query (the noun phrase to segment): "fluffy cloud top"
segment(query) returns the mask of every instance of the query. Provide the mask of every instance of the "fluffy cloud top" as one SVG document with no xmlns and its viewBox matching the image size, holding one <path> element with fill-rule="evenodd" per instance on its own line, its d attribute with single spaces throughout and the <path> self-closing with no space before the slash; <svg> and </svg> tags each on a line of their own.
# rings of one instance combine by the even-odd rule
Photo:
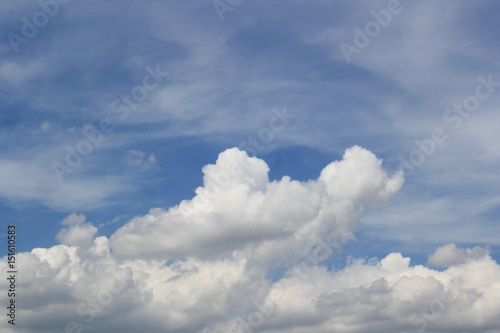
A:
<svg viewBox="0 0 500 333">
<path fill-rule="evenodd" d="M 347 150 L 342 160 L 330 164 L 323 169 L 319 178 L 305 182 L 294 181 L 285 175 L 281 180 L 269 182 L 268 175 L 269 168 L 263 160 L 250 156 L 236 148 L 226 150 L 220 154 L 215 165 L 208 165 L 203 168 L 203 186 L 196 189 L 196 197 L 166 211 L 155 209 L 145 216 L 132 220 L 114 234 L 109 241 L 114 253 L 122 258 L 160 259 L 164 260 L 190 257 L 203 258 L 225 258 L 233 256 L 235 251 L 250 251 L 266 260 L 282 258 L 287 255 L 298 259 L 307 254 L 314 241 L 314 237 L 329 235 L 333 241 L 344 241 L 350 238 L 358 223 L 358 215 L 364 205 L 386 203 L 401 187 L 404 180 L 400 172 L 391 178 L 381 169 L 381 161 L 365 149 L 356 146 Z"/>
<path fill-rule="evenodd" d="M 80 248 L 86 250 L 92 245 L 94 241 L 94 237 L 98 230 L 97 228 L 90 223 L 85 223 L 86 219 L 85 215 L 81 214 L 80 215 L 72 214 L 67 217 L 60 223 L 63 225 L 68 225 L 69 227 L 62 229 L 58 234 L 56 238 L 63 244 L 70 246 L 75 246 Z"/>
<path fill-rule="evenodd" d="M 394 252 L 379 260 L 353 260 L 342 270 L 329 270 L 319 264 L 338 246 L 351 237 L 358 224 L 358 216 L 364 206 L 384 204 L 403 184 L 402 174 L 389 177 L 381 168 L 381 161 L 368 151 L 356 146 L 347 150 L 342 160 L 331 163 L 323 169 L 318 179 L 299 183 L 285 176 L 281 180 L 269 182 L 266 162 L 233 148 L 220 154 L 216 164 L 203 167 L 204 184 L 196 190 L 196 197 L 167 210 L 153 209 L 148 215 L 131 220 L 108 239 L 104 236 L 96 237 L 97 229 L 82 215 L 72 214 L 63 220 L 63 230 L 57 235 L 62 244 L 48 249 L 38 248 L 17 255 L 18 269 L 23 281 L 19 284 L 18 321 L 15 330 L 3 320 L 0 324 L 2 332 L 138 332 L 201 332 L 205 333 L 256 332 L 399 332 L 403 331 L 452 332 L 490 332 L 499 325 L 500 291 L 500 268 L 485 249 L 459 250 L 452 244 L 439 248 L 429 259 L 429 263 L 450 266 L 444 272 L 410 264 L 410 259 Z M 267 274 L 272 263 L 284 265 L 286 273 L 277 279 L 268 279 Z M 7 256 L 0 261 L 0 269 L 7 270 Z M 8 281 L 2 279 L 0 288 L 6 290 Z M 7 304 L 6 294 L 0 294 L 0 302 Z"/>
<path fill-rule="evenodd" d="M 455 244 L 452 243 L 438 248 L 434 254 L 429 257 L 428 263 L 434 266 L 441 267 L 450 267 L 450 266 L 462 264 L 470 260 L 481 259 L 489 254 L 488 250 L 477 246 L 471 249 L 458 249 Z"/>
</svg>

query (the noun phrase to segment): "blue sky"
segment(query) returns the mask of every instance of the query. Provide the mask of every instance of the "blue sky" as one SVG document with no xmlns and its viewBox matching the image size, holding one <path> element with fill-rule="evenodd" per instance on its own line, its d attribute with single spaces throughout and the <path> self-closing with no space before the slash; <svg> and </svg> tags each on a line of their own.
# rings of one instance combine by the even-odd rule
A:
<svg viewBox="0 0 500 333">
<path fill-rule="evenodd" d="M 343 159 L 345 150 L 358 145 L 383 160 L 381 168 L 391 177 L 404 170 L 404 185 L 391 196 L 390 203 L 360 205 L 359 223 L 353 224 L 351 240 L 342 240 L 342 251 L 326 261 L 328 266 L 345 267 L 348 257 L 381 259 L 394 252 L 411 258 L 411 264 L 425 264 L 437 248 L 453 243 L 460 249 L 478 246 L 489 249 L 489 258 L 500 259 L 499 223 L 500 197 L 497 190 L 500 185 L 499 122 L 500 80 L 498 4 L 490 1 L 273 1 L 71 1 L 46 8 L 46 15 L 39 3 L 32 1 L 3 1 L 0 5 L 0 55 L 0 214 L 4 230 L 8 224 L 17 224 L 19 251 L 59 246 L 61 222 L 72 214 L 84 214 L 87 221 L 97 228 L 93 237 L 118 238 L 134 220 L 146 219 L 151 208 L 164 211 L 194 197 L 196 188 L 204 185 L 202 167 L 215 163 L 223 151 L 236 146 L 268 164 L 270 182 L 287 177 L 305 183 L 316 179 L 329 163 Z M 382 11 L 391 15 L 369 32 L 369 25 Z M 185 330 L 203 331 L 202 322 Z M 458 110 L 454 105 L 463 104 L 474 111 Z M 345 44 L 358 51 L 346 54 Z M 281 274 L 272 270 L 273 279 L 281 279 Z"/>
</svg>

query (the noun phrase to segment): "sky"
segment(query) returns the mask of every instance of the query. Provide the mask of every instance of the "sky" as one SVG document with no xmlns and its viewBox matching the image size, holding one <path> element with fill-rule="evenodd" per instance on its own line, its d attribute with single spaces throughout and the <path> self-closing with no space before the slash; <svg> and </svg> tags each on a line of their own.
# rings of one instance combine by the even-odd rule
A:
<svg viewBox="0 0 500 333">
<path fill-rule="evenodd" d="M 55 0 L 26 1 L 0 0 L 0 268 L 8 279 L 8 226 L 16 226 L 16 296 L 7 296 L 11 281 L 0 278 L 1 332 L 117 332 L 266 332 L 408 332 L 499 332 L 500 322 L 500 193 L 500 149 L 500 116 L 499 3 L 488 1 L 375 0 L 371 1 L 157 0 Z M 15 325 L 9 322 L 7 306 L 15 299 Z"/>
</svg>

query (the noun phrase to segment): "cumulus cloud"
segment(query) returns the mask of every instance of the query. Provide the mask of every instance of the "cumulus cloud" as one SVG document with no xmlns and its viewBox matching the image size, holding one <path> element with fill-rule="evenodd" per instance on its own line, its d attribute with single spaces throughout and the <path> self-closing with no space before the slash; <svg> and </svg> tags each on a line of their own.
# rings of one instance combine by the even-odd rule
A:
<svg viewBox="0 0 500 333">
<path fill-rule="evenodd" d="M 259 301 L 266 306 L 264 310 L 257 311 L 257 307 L 241 320 L 235 319 L 229 324 L 243 332 L 245 327 L 258 328 L 263 332 L 400 332 L 447 332 L 460 331 L 488 332 L 488 328 L 497 321 L 494 310 L 500 303 L 498 291 L 500 268 L 489 256 L 474 260 L 459 268 L 450 268 L 442 273 L 420 265 L 410 266 L 410 258 L 405 258 L 399 253 L 392 253 L 379 261 L 368 263 L 363 260 L 355 260 L 343 270 L 333 272 L 321 267 L 316 268 L 307 274 L 285 277 L 273 285 L 264 299 Z M 258 320 L 259 313 L 263 315 L 264 320 Z"/>
<path fill-rule="evenodd" d="M 459 265 L 471 260 L 479 259 L 488 255 L 489 251 L 486 249 L 477 246 L 473 248 L 461 249 L 457 248 L 455 244 L 451 243 L 440 247 L 429 257 L 428 262 L 431 265 L 439 267 L 449 267 L 455 265 Z"/>
<path fill-rule="evenodd" d="M 323 169 L 318 179 L 303 182 L 295 181 L 286 176 L 279 180 L 270 182 L 268 178 L 269 168 L 265 162 L 255 157 L 249 157 L 246 153 L 235 148 L 222 152 L 214 165 L 208 165 L 203 168 L 203 186 L 196 189 L 196 197 L 166 211 L 154 208 L 148 215 L 132 220 L 114 234 L 109 240 L 114 252 L 122 258 L 173 259 L 190 257 L 203 258 L 233 257 L 235 251 L 251 251 L 259 259 L 269 261 L 282 259 L 286 256 L 300 258 L 307 253 L 319 235 L 329 235 L 332 243 L 339 242 L 352 238 L 352 232 L 357 228 L 358 216 L 364 205 L 387 203 L 389 198 L 397 192 L 403 183 L 402 174 L 398 173 L 391 178 L 381 168 L 381 161 L 365 149 L 356 146 L 347 150 L 341 161 L 333 162 Z"/>
<path fill-rule="evenodd" d="M 16 332 L 63 332 L 66 325 L 94 332 L 135 332 L 139 330 L 150 332 L 264 332 L 268 333 L 287 332 L 399 332 L 404 331 L 451 332 L 455 331 L 476 332 L 489 332 L 488 328 L 498 324 L 497 310 L 500 305 L 500 267 L 488 256 L 440 272 L 421 266 L 409 266 L 410 259 L 394 252 L 381 260 L 374 261 L 354 260 L 342 271 L 329 271 L 324 267 L 311 267 L 298 273 L 291 273 L 274 283 L 267 280 L 259 273 L 248 269 L 244 257 L 216 261 L 180 260 L 168 265 L 163 262 L 147 262 L 140 260 L 118 261 L 110 254 L 106 237 L 97 237 L 90 251 L 80 256 L 74 246 L 60 245 L 47 249 L 38 249 L 19 255 L 20 269 L 24 270 L 24 299 Z M 2 331 L 13 332 L 5 323 L 1 323 Z M 0 265 L 5 268 L 6 263 L 4 258 Z M 1 286 L 6 288 L 6 282 L 1 281 Z"/>
<path fill-rule="evenodd" d="M 75 246 L 84 249 L 86 249 L 90 247 L 94 241 L 94 237 L 97 232 L 97 228 L 90 223 L 85 223 L 86 217 L 82 214 L 78 215 L 76 214 L 72 214 L 67 217 L 60 223 L 63 225 L 68 225 L 69 227 L 62 229 L 58 234 L 56 238 L 63 244 L 70 246 Z"/>
<path fill-rule="evenodd" d="M 61 225 L 76 225 L 84 223 L 86 220 L 86 216 L 82 214 L 79 214 L 73 213 L 64 218 L 61 222 Z"/>
<path fill-rule="evenodd" d="M 4 321 L 0 322 L 2 333 L 48 332 L 200 332 L 205 333 L 256 332 L 399 332 L 403 331 L 452 332 L 489 332 L 499 324 L 497 310 L 500 306 L 500 266 L 492 260 L 485 249 L 462 250 L 450 245 L 438 249 L 429 261 L 434 264 L 457 263 L 456 258 L 466 255 L 467 259 L 440 272 L 421 265 L 410 266 L 410 258 L 394 252 L 379 260 L 352 259 L 343 270 L 330 270 L 320 264 L 332 252 L 332 248 L 351 238 L 364 205 L 383 205 L 402 186 L 403 178 L 399 173 L 391 177 L 381 168 L 381 161 L 368 151 L 359 147 L 351 147 L 341 159 L 326 166 L 317 179 L 301 182 L 286 177 L 270 182 L 266 162 L 232 148 L 220 154 L 216 164 L 204 166 L 204 184 L 196 190 L 195 197 L 167 210 L 153 209 L 145 216 L 132 219 L 110 237 L 96 236 L 97 229 L 81 214 L 70 214 L 61 223 L 63 228 L 57 237 L 62 244 L 18 254 L 17 261 L 22 280 L 19 290 L 18 321 L 14 329 Z M 285 266 L 286 274 L 272 280 L 266 276 L 273 261 Z M 2 257 L 0 270 L 7 271 L 7 257 Z M 6 290 L 8 281 L 2 279 L 0 288 Z M 7 303 L 6 294 L 0 294 L 0 302 Z"/>
</svg>

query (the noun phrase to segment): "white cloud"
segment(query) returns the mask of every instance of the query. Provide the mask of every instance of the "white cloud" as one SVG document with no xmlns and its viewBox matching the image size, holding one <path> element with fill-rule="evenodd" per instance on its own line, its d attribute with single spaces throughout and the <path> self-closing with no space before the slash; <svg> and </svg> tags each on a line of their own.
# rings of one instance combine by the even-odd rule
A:
<svg viewBox="0 0 500 333">
<path fill-rule="evenodd" d="M 61 223 L 63 225 L 78 225 L 84 223 L 86 219 L 85 215 L 73 213 L 74 214 L 69 215 L 65 218 L 63 220 Z"/>
<path fill-rule="evenodd" d="M 116 254 L 125 258 L 140 258 L 173 259 L 192 256 L 199 258 L 218 257 L 230 257 L 236 249 L 255 251 L 255 256 L 264 260 L 281 259 L 285 256 L 300 258 L 312 245 L 314 237 L 321 235 L 330 235 L 334 241 L 344 241 L 352 237 L 352 233 L 357 227 L 358 215 L 364 204 L 386 203 L 389 197 L 395 194 L 403 184 L 402 174 L 396 174 L 392 179 L 380 168 L 381 161 L 368 151 L 356 146 L 347 150 L 342 160 L 328 165 L 317 180 L 302 182 L 295 181 L 286 176 L 278 181 L 269 182 L 268 177 L 269 168 L 265 162 L 234 148 L 221 153 L 215 165 L 204 166 L 204 186 L 196 189 L 196 196 L 167 211 L 157 209 L 151 210 L 150 214 L 133 220 L 120 229 L 111 237 L 110 242 Z"/>
<path fill-rule="evenodd" d="M 61 223 L 63 225 L 68 225 L 69 227 L 62 229 L 58 234 L 56 238 L 64 245 L 72 246 L 76 246 L 82 249 L 86 250 L 92 245 L 94 241 L 94 237 L 97 232 L 97 228 L 90 223 L 85 223 L 86 217 L 82 214 L 78 215 L 76 214 L 72 214 L 65 218 Z"/>
<path fill-rule="evenodd" d="M 458 249 L 455 244 L 451 243 L 438 248 L 435 253 L 429 256 L 428 263 L 435 266 L 442 267 L 448 267 L 463 264 L 470 260 L 474 260 L 482 258 L 489 255 L 489 251 L 486 249 L 477 246 L 471 249 Z"/>
<path fill-rule="evenodd" d="M 372 264 L 357 260 L 341 271 L 314 270 L 294 284 L 293 274 L 274 283 L 264 277 L 267 269 L 275 264 L 289 268 L 310 254 L 317 237 L 331 236 L 333 242 L 341 243 L 352 237 L 364 206 L 384 204 L 399 188 L 403 180 L 399 175 L 388 177 L 373 154 L 354 147 L 339 161 L 326 166 L 317 179 L 300 183 L 287 177 L 270 183 L 267 164 L 235 150 L 223 152 L 216 164 L 204 167 L 204 183 L 194 198 L 168 210 L 152 209 L 148 215 L 132 220 L 110 238 L 96 236 L 96 229 L 81 215 L 69 215 L 58 237 L 62 244 L 48 249 L 37 249 L 19 255 L 23 300 L 16 332 L 62 332 L 67 321 L 74 320 L 90 332 L 230 332 L 240 316 L 247 320 L 258 304 L 281 292 L 272 314 L 264 310 L 263 323 L 253 331 L 272 332 L 397 332 L 424 329 L 428 332 L 493 332 L 499 325 L 499 268 L 484 248 L 458 249 L 453 243 L 439 248 L 429 259 L 429 264 L 448 268 L 441 272 L 421 266 L 409 267 L 409 259 L 395 252 Z M 212 134 L 227 130 L 247 130 L 257 126 L 266 106 L 290 100 L 290 90 L 299 112 L 305 115 L 286 140 L 336 152 L 338 147 L 324 142 L 379 140 L 375 134 L 397 132 L 388 145 L 403 150 L 404 142 L 424 138 L 430 128 L 443 125 L 441 118 L 443 110 L 469 93 L 477 75 L 490 71 L 498 53 L 483 27 L 490 27 L 487 16 L 481 26 L 469 24 L 487 11 L 471 2 L 444 3 L 423 1 L 403 3 L 404 11 L 354 61 L 353 71 L 340 73 L 354 82 L 343 81 L 317 58 L 317 49 L 301 55 L 313 62 L 294 64 L 287 48 L 278 47 L 287 74 L 284 78 L 274 62 L 257 60 L 258 65 L 249 65 L 251 47 L 241 57 L 235 47 L 253 39 L 264 43 L 268 32 L 302 24 L 291 6 L 286 18 L 249 3 L 232 13 L 234 19 L 231 30 L 216 20 L 202 20 L 184 7 L 163 9 L 159 3 L 145 9 L 155 14 L 143 17 L 138 9 L 135 14 L 159 40 L 181 43 L 189 60 L 174 60 L 175 80 L 157 92 L 126 120 L 128 124 L 180 120 L 171 127 L 160 126 L 163 135 Z M 494 239 L 493 228 L 480 228 L 474 223 L 455 223 L 468 214 L 466 206 L 456 198 L 468 192 L 481 193 L 494 188 L 498 156 L 496 122 L 489 116 L 476 116 L 464 127 L 465 141 L 476 141 L 481 159 L 474 159 L 476 147 L 451 140 L 454 152 L 437 154 L 423 167 L 434 170 L 424 191 L 414 188 L 415 195 L 378 220 L 395 239 L 415 239 L 433 243 L 451 237 L 467 240 Z M 123 73 L 123 68 L 107 48 L 90 48 L 93 54 L 71 47 L 100 34 L 91 31 L 81 36 L 59 25 L 67 33 L 38 44 L 48 46 L 48 56 L 41 48 L 37 58 L 46 60 L 25 63 L 5 61 L 0 64 L 0 78 L 22 97 L 29 96 L 33 110 L 60 110 L 66 118 L 76 113 L 78 122 L 83 113 L 70 111 L 101 112 L 100 103 L 108 107 L 119 87 L 86 71 L 85 81 L 96 90 L 96 95 L 86 95 L 86 86 L 71 93 L 62 89 L 68 77 L 84 66 L 83 58 L 108 59 Z M 75 177 L 62 184 L 31 155 L 21 160 L 0 160 L 0 196 L 14 201 L 37 200 L 52 208 L 68 210 L 94 208 L 123 190 L 127 180 Z M 308 3 L 307 17 L 321 11 L 329 22 L 342 21 L 348 25 L 328 27 L 322 38 L 334 39 L 332 54 L 341 40 L 352 39 L 354 25 L 366 23 L 370 11 L 385 8 L 387 0 L 346 11 L 345 6 L 316 8 Z M 122 131 L 121 140 L 115 137 L 113 145 L 120 149 L 137 141 L 161 136 L 140 130 L 136 134 Z M 366 69 L 369 79 L 377 78 L 404 88 L 378 91 L 354 79 Z M 156 163 L 156 155 L 134 150 L 127 158 L 130 164 L 146 169 Z M 78 9 L 67 8 L 67 22 L 87 22 Z M 235 161 L 241 172 L 232 174 L 228 182 L 220 172 L 232 168 L 223 161 Z M 61 66 L 66 59 L 51 51 L 61 45 L 76 62 Z M 252 31 L 258 24 L 264 31 L 244 40 L 235 39 L 243 31 Z M 359 102 L 359 113 L 341 103 L 347 96 Z M 464 181 L 476 185 L 475 190 L 450 190 L 449 184 L 464 186 Z M 26 84 L 36 82 L 43 72 L 42 89 L 25 90 Z M 133 55 L 144 62 L 154 61 L 153 52 Z M 363 124 L 352 127 L 344 120 L 352 115 Z M 197 13 L 213 10 L 210 2 L 194 9 Z M 488 170 L 476 167 L 485 157 L 492 163 Z M 256 52 L 271 55 L 270 50 L 253 43 Z M 170 46 L 147 39 L 165 53 Z M 255 25 L 249 20 L 258 10 L 260 21 Z M 289 79 L 307 73 L 307 82 Z M 468 204 L 476 209 L 484 199 L 479 198 Z M 0 331 L 14 331 L 2 320 Z M 75 101 L 90 101 L 80 108 Z M 451 193 L 449 198 L 436 198 L 443 193 Z M 116 290 L 112 276 L 121 282 Z M 347 130 L 331 129 L 333 123 Z M 24 133 L 14 140 L 22 144 Z M 477 188 L 478 178 L 487 184 Z M 380 152 L 385 143 L 375 142 Z M 382 110 L 371 108 L 377 102 Z M 410 230 L 408 223 L 420 226 Z M 324 26 L 320 19 L 313 25 Z M 0 287 L 6 289 L 5 278 Z M 0 302 L 6 303 L 2 292 Z M 5 257 L 0 268 L 5 269 Z"/>
<path fill-rule="evenodd" d="M 274 283 L 264 279 L 262 274 L 246 266 L 246 258 L 225 259 L 216 261 L 180 260 L 165 267 L 164 261 L 148 262 L 139 259 L 119 262 L 110 255 L 106 237 L 98 237 L 89 251 L 79 254 L 77 247 L 60 245 L 47 249 L 38 249 L 19 255 L 19 270 L 25 272 L 23 279 L 24 298 L 15 332 L 31 332 L 36 328 L 37 332 L 63 331 L 66 324 L 71 321 L 92 332 L 105 332 L 111 330 L 134 333 L 138 329 L 149 332 L 247 332 L 248 325 L 256 331 L 267 333 L 288 332 L 395 332 L 424 330 L 431 333 L 456 331 L 485 332 L 499 324 L 495 309 L 500 305 L 500 267 L 488 256 L 473 259 L 460 266 L 451 267 L 441 272 L 421 266 L 409 266 L 410 260 L 397 253 L 393 253 L 379 261 L 369 263 L 355 259 L 347 268 L 335 272 L 319 267 L 283 278 Z M 2 331 L 9 333 L 15 331 L 2 322 Z M 7 283 L 2 281 L 0 285 L 4 289 Z M 0 266 L 7 265 L 4 257 Z"/>
<path fill-rule="evenodd" d="M 449 266 L 445 271 L 438 271 L 420 265 L 410 266 L 410 259 L 394 252 L 379 260 L 352 259 L 343 270 L 331 271 L 310 261 L 320 238 L 340 242 L 349 238 L 357 226 L 357 217 L 364 205 L 385 203 L 402 186 L 403 178 L 399 173 L 390 179 L 381 168 L 381 162 L 370 152 L 359 147 L 347 149 L 342 160 L 325 166 L 318 179 L 305 182 L 294 181 L 287 177 L 270 183 L 267 177 L 269 169 L 264 162 L 236 149 L 230 149 L 220 154 L 216 164 L 204 166 L 204 186 L 199 188 L 194 198 L 168 210 L 152 209 L 148 215 L 131 220 L 108 240 L 105 236 L 95 237 L 97 230 L 82 214 L 71 214 L 62 221 L 63 229 L 57 237 L 63 244 L 46 249 L 40 248 L 17 254 L 18 271 L 22 273 L 22 302 L 19 306 L 15 333 L 64 331 L 66 327 L 96 332 L 201 332 L 205 333 L 256 332 L 270 333 L 287 332 L 393 332 L 425 330 L 429 333 L 462 331 L 487 333 L 500 324 L 496 311 L 500 306 L 500 266 L 490 258 L 487 250 L 478 247 L 466 250 L 458 249 L 452 244 L 439 248 L 429 259 L 429 263 Z M 288 273 L 274 281 L 266 278 L 269 260 L 295 259 L 284 264 Z M 218 186 L 208 198 L 203 198 L 205 191 L 218 180 Z M 3 320 L 0 324 L 2 332 L 13 333 L 14 329 Z M 6 271 L 7 257 L 2 257 L 0 269 Z M 0 288 L 7 289 L 7 281 L 2 279 Z M 0 294 L 0 302 L 6 303 L 6 294 Z M 197 200 L 206 200 L 205 205 L 196 205 Z"/>
</svg>

